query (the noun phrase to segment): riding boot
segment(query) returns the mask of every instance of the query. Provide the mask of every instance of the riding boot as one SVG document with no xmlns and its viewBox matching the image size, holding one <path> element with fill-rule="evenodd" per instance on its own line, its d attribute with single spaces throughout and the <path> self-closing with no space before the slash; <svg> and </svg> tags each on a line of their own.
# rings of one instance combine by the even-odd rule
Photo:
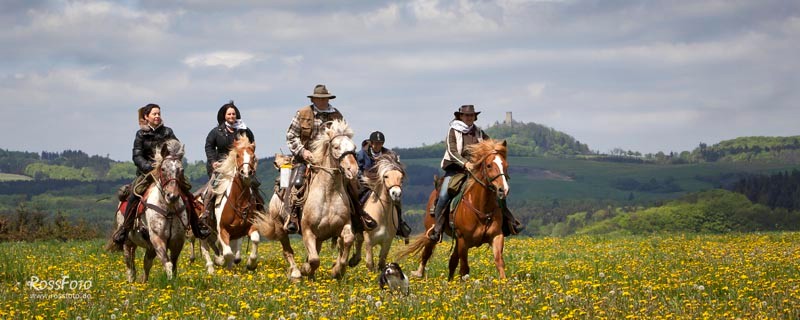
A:
<svg viewBox="0 0 800 320">
<path fill-rule="evenodd" d="M 253 177 L 251 181 L 251 191 L 255 197 L 255 200 L 256 210 L 262 212 L 266 212 L 266 210 L 264 204 L 265 202 L 261 194 L 260 189 L 261 182 L 255 177 Z"/>
<path fill-rule="evenodd" d="M 408 225 L 402 218 L 402 210 L 401 205 L 398 201 L 394 206 L 397 212 L 398 222 L 398 228 L 396 234 L 401 237 L 404 238 L 405 244 L 408 244 L 410 235 L 412 230 Z"/>
<path fill-rule="evenodd" d="M 440 198 L 437 203 L 434 213 L 435 218 L 435 222 L 433 230 L 428 234 L 429 239 L 436 242 L 441 241 L 443 226 L 445 225 L 447 218 L 444 211 L 449 203 L 448 199 L 442 199 Z"/>
<path fill-rule="evenodd" d="M 502 207 L 503 215 L 503 228 L 502 228 L 504 236 L 515 235 L 519 234 L 521 232 L 525 229 L 525 226 L 520 223 L 517 219 L 515 219 L 513 215 L 506 205 Z"/>
<path fill-rule="evenodd" d="M 363 209 L 363 207 L 359 200 L 358 194 L 354 187 L 350 183 L 350 187 L 346 188 L 349 197 L 354 210 L 354 215 L 360 219 L 362 223 L 363 231 L 369 231 L 374 230 L 377 226 L 377 222 L 367 213 Z M 354 229 L 358 228 L 354 223 Z"/>
<path fill-rule="evenodd" d="M 130 196 L 128 200 L 125 212 L 123 214 L 124 219 L 123 222 L 117 229 L 112 236 L 113 242 L 120 245 L 124 243 L 127 238 L 128 233 L 132 227 L 136 217 L 136 211 L 139 204 L 138 197 Z"/>
<path fill-rule="evenodd" d="M 214 217 L 214 211 L 216 200 L 216 195 L 209 185 L 203 194 L 202 202 L 203 204 L 203 212 L 201 213 L 199 218 L 200 222 L 210 226 L 215 224 L 212 221 Z"/>
<path fill-rule="evenodd" d="M 296 192 L 296 188 L 289 186 L 285 191 L 284 195 L 282 213 L 281 215 L 286 219 L 286 223 L 284 225 L 284 230 L 290 234 L 299 232 L 299 219 L 295 209 L 294 200 Z"/>
<path fill-rule="evenodd" d="M 211 234 L 211 232 L 206 224 L 199 223 L 199 218 L 195 209 L 194 203 L 188 196 L 185 201 L 186 212 L 189 218 L 190 226 L 194 236 L 199 239 L 204 239 L 208 238 Z"/>
</svg>

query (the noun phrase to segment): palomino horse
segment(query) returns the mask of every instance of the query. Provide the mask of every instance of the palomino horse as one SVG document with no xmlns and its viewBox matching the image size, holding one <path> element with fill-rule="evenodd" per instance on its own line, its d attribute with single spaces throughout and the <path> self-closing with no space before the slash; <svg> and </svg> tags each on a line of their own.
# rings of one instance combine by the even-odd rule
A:
<svg viewBox="0 0 800 320">
<path fill-rule="evenodd" d="M 255 224 L 260 234 L 267 239 L 280 242 L 283 250 L 284 257 L 290 266 L 289 275 L 291 279 L 298 279 L 302 277 L 300 270 L 294 258 L 294 251 L 290 244 L 289 235 L 283 227 L 284 223 L 281 213 L 283 206 L 282 196 L 280 194 L 280 187 L 276 185 L 273 195 L 270 200 L 268 208 L 268 214 L 260 216 L 256 219 Z M 280 165 L 291 162 L 291 158 L 279 154 L 276 155 L 274 165 L 276 169 L 280 169 Z M 283 192 L 291 192 L 287 189 Z"/>
<path fill-rule="evenodd" d="M 455 247 L 449 259 L 449 272 L 448 279 L 452 280 L 460 259 L 461 266 L 459 272 L 461 276 L 468 274 L 470 269 L 468 263 L 468 248 L 477 247 L 485 243 L 491 244 L 495 263 L 500 279 L 505 278 L 503 254 L 504 239 L 502 228 L 503 217 L 500 203 L 504 202 L 509 191 L 508 176 L 507 151 L 506 142 L 488 139 L 480 143 L 468 146 L 467 151 L 475 164 L 464 187 L 464 194 L 462 199 L 454 210 L 454 220 L 455 230 L 445 225 L 443 229 L 449 235 L 455 238 Z M 415 255 L 422 251 L 421 262 L 418 269 L 411 274 L 415 276 L 424 277 L 426 265 L 433 253 L 436 243 L 423 233 L 399 253 L 400 258 Z M 434 190 L 429 199 L 426 212 L 433 212 L 438 191 Z M 434 217 L 425 214 L 425 226 L 428 231 L 434 224 Z"/>
<path fill-rule="evenodd" d="M 395 155 L 385 154 L 376 158 L 375 165 L 364 173 L 361 181 L 373 191 L 364 205 L 364 210 L 377 222 L 378 227 L 370 231 L 366 231 L 356 236 L 354 253 L 349 262 L 351 267 L 356 266 L 361 257 L 361 246 L 366 242 L 366 264 L 368 269 L 372 271 L 383 270 L 386 265 L 387 257 L 398 228 L 398 221 L 395 203 L 400 203 L 402 194 L 402 186 L 406 172 Z M 373 257 L 373 246 L 381 246 L 377 269 L 375 268 Z"/>
<path fill-rule="evenodd" d="M 312 172 L 306 193 L 306 200 L 302 209 L 302 217 L 300 223 L 303 242 L 307 250 L 308 256 L 307 261 L 302 265 L 301 272 L 312 280 L 320 264 L 319 251 L 323 241 L 332 238 L 337 238 L 338 255 L 331 273 L 333 277 L 338 279 L 344 276 L 347 265 L 347 258 L 355 237 L 352 230 L 351 219 L 352 208 L 346 189 L 348 183 L 354 183 L 358 173 L 357 162 L 355 156 L 356 145 L 352 140 L 353 132 L 344 121 L 337 120 L 330 123 L 316 138 L 311 147 L 313 156 L 312 162 L 309 166 Z"/>
<path fill-rule="evenodd" d="M 257 164 L 257 159 L 254 152 L 255 144 L 250 142 L 246 135 L 240 134 L 226 157 L 215 171 L 217 175 L 216 183 L 210 186 L 216 195 L 216 200 L 214 204 L 214 211 L 216 219 L 216 239 L 211 237 L 201 242 L 201 250 L 206 260 L 206 266 L 209 273 L 214 273 L 213 264 L 224 266 L 230 269 L 241 253 L 241 238 L 249 236 L 252 243 L 252 248 L 246 265 L 248 270 L 254 270 L 257 266 L 257 252 L 260 236 L 253 223 L 258 216 L 264 214 L 256 209 L 256 196 L 251 187 L 251 181 L 255 176 Z M 215 256 L 213 263 L 207 248 L 215 240 L 219 243 L 223 256 Z"/>
<path fill-rule="evenodd" d="M 160 151 L 155 154 L 156 158 L 155 169 L 150 173 L 155 180 L 147 189 L 142 196 L 142 202 L 146 209 L 143 215 L 137 218 L 135 224 L 146 228 L 146 233 L 137 227 L 132 228 L 123 246 L 125 262 L 127 267 L 127 280 L 132 283 L 136 277 L 135 258 L 137 246 L 145 249 L 143 282 L 147 282 L 153 261 L 156 256 L 161 260 L 168 280 L 177 275 L 177 262 L 185 242 L 185 231 L 188 225 L 188 218 L 185 213 L 185 205 L 181 197 L 181 192 L 178 179 L 182 179 L 184 147 L 178 140 L 169 140 L 161 145 Z M 124 219 L 121 202 L 116 214 L 117 226 L 122 225 Z M 112 244 L 108 247 L 112 249 L 119 248 Z M 135 185 L 130 189 L 135 193 Z"/>
</svg>

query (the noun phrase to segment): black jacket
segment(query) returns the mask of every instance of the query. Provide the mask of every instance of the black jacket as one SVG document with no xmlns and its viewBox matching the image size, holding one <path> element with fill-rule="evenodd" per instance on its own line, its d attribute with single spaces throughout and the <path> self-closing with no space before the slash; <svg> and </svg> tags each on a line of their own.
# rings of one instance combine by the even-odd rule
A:
<svg viewBox="0 0 800 320">
<path fill-rule="evenodd" d="M 153 130 L 150 126 L 144 125 L 137 131 L 132 150 L 132 159 L 137 168 L 137 175 L 140 175 L 148 173 L 152 170 L 155 159 L 155 148 L 164 142 L 169 139 L 177 139 L 173 132 L 170 128 L 163 125 Z"/>
<path fill-rule="evenodd" d="M 205 144 L 205 151 L 207 158 L 207 172 L 210 177 L 213 172 L 212 164 L 225 158 L 229 152 L 237 135 L 243 132 L 247 135 L 251 142 L 255 142 L 254 135 L 250 129 L 236 130 L 232 133 L 227 130 L 225 124 L 223 124 L 212 129 L 207 136 Z"/>
</svg>

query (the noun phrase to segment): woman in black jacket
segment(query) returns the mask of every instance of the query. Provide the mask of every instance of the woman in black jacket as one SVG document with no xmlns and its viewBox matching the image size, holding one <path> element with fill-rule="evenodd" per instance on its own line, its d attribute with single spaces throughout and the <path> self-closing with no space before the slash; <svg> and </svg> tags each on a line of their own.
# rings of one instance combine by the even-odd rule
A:
<svg viewBox="0 0 800 320">
<path fill-rule="evenodd" d="M 128 199 L 123 224 L 119 226 L 111 238 L 117 244 L 124 243 L 136 217 L 135 211 L 141 201 L 134 191 L 137 185 L 144 183 L 149 184 L 151 177 L 149 173 L 154 169 L 156 148 L 169 139 L 177 139 L 171 128 L 164 126 L 159 105 L 155 104 L 148 104 L 138 110 L 138 119 L 140 128 L 136 133 L 132 151 L 132 159 L 137 169 L 136 177 L 131 185 L 131 194 Z M 186 207 L 193 233 L 196 237 L 203 238 L 207 237 L 210 233 L 207 229 L 200 228 L 198 224 L 192 201 L 186 201 Z M 191 199 L 191 187 L 186 178 L 182 177 L 180 184 L 186 199 Z"/>
<path fill-rule="evenodd" d="M 208 175 L 210 179 L 209 187 L 203 195 L 203 203 L 205 209 L 200 219 L 205 221 L 211 217 L 211 213 L 212 205 L 215 201 L 214 193 L 209 190 L 211 185 L 215 183 L 214 170 L 218 167 L 228 154 L 231 148 L 239 135 L 243 133 L 249 138 L 250 142 L 255 143 L 254 133 L 242 122 L 240 112 L 232 100 L 229 103 L 225 104 L 218 110 L 217 117 L 218 125 L 211 129 L 206 139 L 205 145 L 205 149 L 207 160 L 206 166 Z M 263 210 L 263 200 L 259 191 L 260 182 L 254 177 L 251 181 L 251 186 L 256 196 L 257 210 Z"/>
<path fill-rule="evenodd" d="M 235 106 L 232 100 L 220 108 L 217 114 L 217 119 L 218 125 L 211 129 L 206 139 L 205 146 L 205 150 L 207 158 L 207 172 L 210 178 L 213 172 L 227 155 L 237 136 L 241 133 L 245 133 L 251 142 L 255 142 L 254 136 L 252 132 L 241 120 L 241 115 L 239 109 Z"/>
</svg>

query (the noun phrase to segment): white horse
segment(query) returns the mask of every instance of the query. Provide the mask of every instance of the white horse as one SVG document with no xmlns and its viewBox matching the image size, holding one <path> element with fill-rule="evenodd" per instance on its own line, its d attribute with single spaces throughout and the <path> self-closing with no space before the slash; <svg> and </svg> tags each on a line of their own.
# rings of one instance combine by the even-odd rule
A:
<svg viewBox="0 0 800 320">
<path fill-rule="evenodd" d="M 401 200 L 403 183 L 405 175 L 405 171 L 396 156 L 387 154 L 376 158 L 375 165 L 364 173 L 362 181 L 372 192 L 364 205 L 364 209 L 379 225 L 371 231 L 366 231 L 356 236 L 354 253 L 349 262 L 349 266 L 353 267 L 357 265 L 361 258 L 361 250 L 364 243 L 366 243 L 366 266 L 371 271 L 383 270 L 386 265 L 387 257 L 399 226 L 398 222 L 397 205 Z M 373 256 L 373 249 L 376 245 L 381 247 L 377 270 L 375 266 Z"/>
<path fill-rule="evenodd" d="M 154 180 L 142 196 L 142 202 L 146 208 L 144 214 L 136 218 L 134 226 L 129 232 L 125 244 L 120 246 L 110 243 L 107 248 L 111 250 L 123 249 L 127 270 L 127 278 L 129 282 L 134 282 L 136 277 L 135 258 L 135 252 L 137 247 L 145 248 L 143 282 L 147 282 L 153 261 L 156 256 L 161 260 L 168 279 L 172 279 L 177 273 L 177 262 L 185 241 L 185 232 L 189 224 L 178 180 L 182 178 L 184 147 L 178 140 L 167 140 L 156 154 L 156 163 L 151 174 Z M 124 222 L 124 214 L 121 210 L 122 202 L 117 208 L 116 219 L 117 227 Z M 145 227 L 144 233 L 140 227 Z M 136 190 L 134 185 L 131 189 Z"/>
</svg>

